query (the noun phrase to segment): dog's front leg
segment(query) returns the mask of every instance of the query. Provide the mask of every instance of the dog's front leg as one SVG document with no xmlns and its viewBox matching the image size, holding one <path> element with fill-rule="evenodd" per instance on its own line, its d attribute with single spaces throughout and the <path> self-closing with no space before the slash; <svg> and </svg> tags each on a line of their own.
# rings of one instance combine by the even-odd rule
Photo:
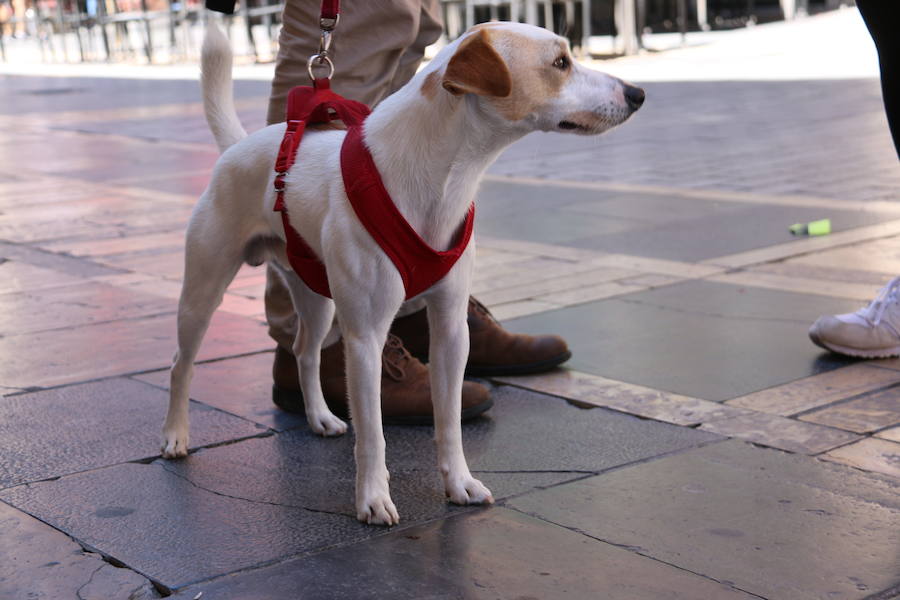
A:
<svg viewBox="0 0 900 600">
<path fill-rule="evenodd" d="M 385 443 L 382 427 L 380 387 L 381 357 L 387 330 L 382 335 L 368 334 L 364 335 L 344 334 L 344 346 L 351 411 L 355 435 L 356 483 L 356 497 L 357 519 L 370 524 L 393 525 L 399 523 L 399 516 L 390 496 L 388 481 L 389 477 L 385 461 Z"/>
<path fill-rule="evenodd" d="M 381 282 L 382 287 L 376 295 L 361 293 L 357 285 L 351 293 L 342 293 L 348 286 L 331 284 L 342 333 L 352 422 L 355 435 L 356 483 L 356 506 L 358 519 L 369 524 L 392 525 L 399 523 L 399 516 L 389 492 L 389 475 L 385 461 L 385 442 L 383 433 L 380 388 L 383 350 L 390 325 L 403 299 L 402 283 L 394 272 L 374 279 Z M 394 277 L 396 285 L 390 286 L 390 276 Z"/>
<path fill-rule="evenodd" d="M 438 461 L 445 488 L 445 493 L 454 504 L 472 504 L 493 503 L 493 497 L 489 489 L 471 475 L 463 452 L 461 424 L 461 402 L 463 378 L 469 350 L 469 333 L 467 324 L 468 286 L 456 285 L 448 281 L 448 287 L 457 289 L 440 290 L 427 300 L 430 343 L 430 370 Z"/>
</svg>

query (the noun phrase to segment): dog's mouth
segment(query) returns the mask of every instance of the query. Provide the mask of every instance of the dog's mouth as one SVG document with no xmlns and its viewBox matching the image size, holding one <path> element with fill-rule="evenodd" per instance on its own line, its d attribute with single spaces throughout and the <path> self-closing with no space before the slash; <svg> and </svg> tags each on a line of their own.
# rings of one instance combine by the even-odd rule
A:
<svg viewBox="0 0 900 600">
<path fill-rule="evenodd" d="M 571 121 L 563 120 L 558 123 L 558 128 L 562 130 L 575 130 L 588 131 L 587 127 Z"/>
</svg>

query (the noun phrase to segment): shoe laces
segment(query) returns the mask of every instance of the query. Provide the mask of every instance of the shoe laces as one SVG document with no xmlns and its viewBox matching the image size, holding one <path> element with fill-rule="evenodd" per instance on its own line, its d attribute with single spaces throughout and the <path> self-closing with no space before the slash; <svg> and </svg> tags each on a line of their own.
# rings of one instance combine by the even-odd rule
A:
<svg viewBox="0 0 900 600">
<path fill-rule="evenodd" d="M 900 291 L 900 276 L 897 276 L 888 282 L 878 293 L 868 306 L 862 309 L 857 313 L 874 326 L 877 326 L 882 320 L 888 308 L 893 305 L 897 304 L 900 299 L 897 292 Z"/>
<path fill-rule="evenodd" d="M 400 338 L 393 334 L 389 334 L 384 348 L 382 364 L 383 370 L 387 375 L 396 381 L 402 381 L 406 375 L 406 367 L 412 359 L 411 355 L 405 348 Z"/>
</svg>

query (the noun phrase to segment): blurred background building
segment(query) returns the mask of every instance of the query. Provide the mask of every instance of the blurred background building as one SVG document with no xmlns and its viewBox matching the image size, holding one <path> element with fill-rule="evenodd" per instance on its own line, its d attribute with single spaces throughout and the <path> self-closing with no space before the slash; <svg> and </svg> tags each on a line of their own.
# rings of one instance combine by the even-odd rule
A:
<svg viewBox="0 0 900 600">
<path fill-rule="evenodd" d="M 780 20 L 788 20 L 852 4 L 852 0 L 547 0 L 442 0 L 446 41 L 453 39 L 472 24 L 490 20 L 518 20 L 550 28 L 570 38 L 576 51 L 597 56 L 628 54 L 688 43 L 688 34 L 727 30 Z M 74 62 L 113 62 L 164 64 L 196 61 L 205 17 L 202 0 L 0 0 L 0 59 L 7 62 L 69 63 Z M 226 18 L 239 60 L 246 62 L 266 62 L 273 61 L 283 2 L 275 0 L 248 0 L 240 2 L 235 16 Z"/>
</svg>

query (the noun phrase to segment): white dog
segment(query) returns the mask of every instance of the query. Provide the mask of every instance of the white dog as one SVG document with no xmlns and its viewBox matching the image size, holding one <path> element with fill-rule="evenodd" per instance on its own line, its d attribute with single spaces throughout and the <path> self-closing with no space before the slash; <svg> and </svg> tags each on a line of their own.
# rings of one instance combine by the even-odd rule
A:
<svg viewBox="0 0 900 600">
<path fill-rule="evenodd" d="M 326 407 L 318 375 L 321 346 L 337 310 L 345 350 L 350 405 L 355 432 L 357 519 L 372 524 L 396 525 L 400 519 L 389 494 L 380 400 L 381 353 L 390 326 L 405 298 L 404 284 L 395 266 L 358 220 L 346 196 L 339 159 L 344 130 L 307 131 L 287 178 L 285 201 L 293 226 L 325 265 L 334 301 L 312 292 L 291 269 L 285 253 L 285 235 L 280 214 L 274 211 L 273 167 L 286 125 L 273 125 L 247 136 L 234 111 L 231 86 L 231 53 L 225 37 L 212 23 L 203 46 L 202 83 L 206 116 L 222 154 L 190 220 L 187 231 L 184 282 L 178 310 L 178 347 L 171 373 L 171 397 L 164 428 L 163 457 L 178 458 L 188 454 L 188 400 L 194 360 L 211 317 L 241 264 L 270 261 L 287 283 L 301 323 L 294 346 L 309 425 L 318 435 L 343 435 L 347 426 Z M 472 203 L 480 176 L 506 146 L 535 130 L 599 134 L 625 121 L 643 103 L 644 91 L 610 76 L 581 66 L 573 60 L 565 39 L 539 28 L 515 23 L 493 23 L 474 27 L 444 49 L 404 87 L 382 102 L 364 122 L 364 138 L 389 193 L 403 217 L 433 249 L 449 248 Z M 471 475 L 463 453 L 461 434 L 461 391 L 469 344 L 466 316 L 475 249 L 471 243 L 447 275 L 418 297 L 426 302 L 430 336 L 430 367 L 438 461 L 447 497 L 456 504 L 492 503 L 491 491 Z"/>
</svg>

